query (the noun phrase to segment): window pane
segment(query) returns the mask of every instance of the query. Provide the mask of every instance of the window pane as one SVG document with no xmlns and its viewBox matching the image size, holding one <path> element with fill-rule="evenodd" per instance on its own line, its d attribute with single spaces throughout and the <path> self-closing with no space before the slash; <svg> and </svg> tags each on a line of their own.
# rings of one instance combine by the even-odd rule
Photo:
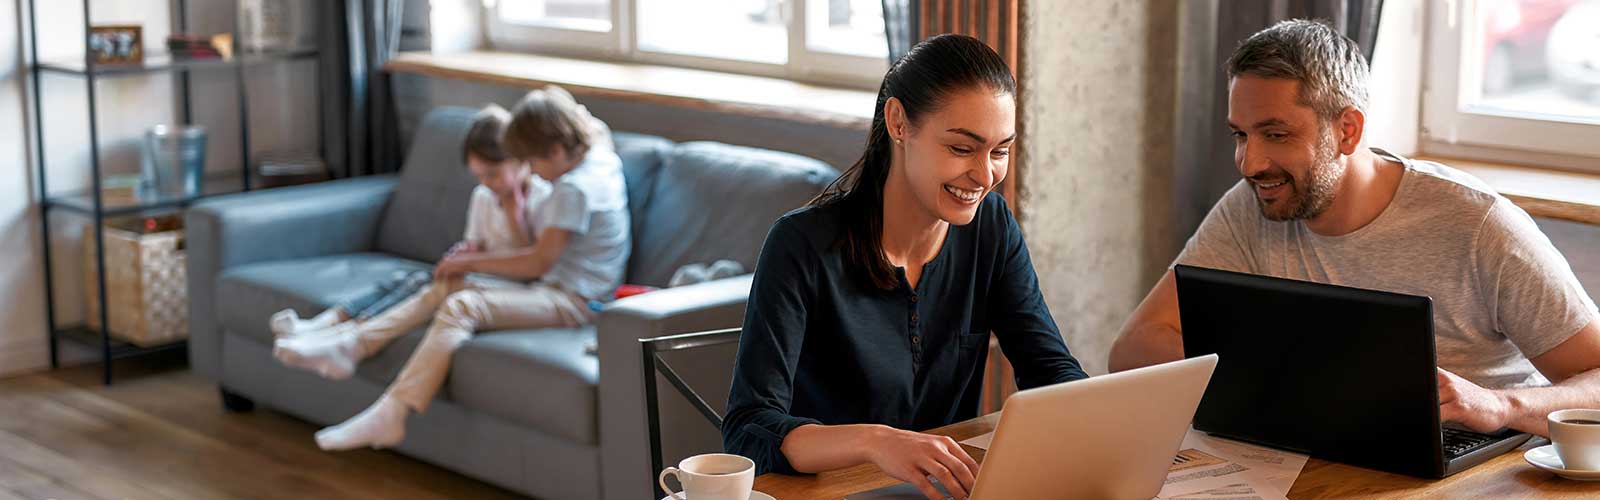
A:
<svg viewBox="0 0 1600 500">
<path fill-rule="evenodd" d="M 501 21 L 508 23 L 596 31 L 610 31 L 612 26 L 610 0 L 499 0 L 498 15 Z"/>
<path fill-rule="evenodd" d="M 807 48 L 811 50 L 867 57 L 886 58 L 888 54 L 881 0 L 809 0 L 807 4 Z"/>
<path fill-rule="evenodd" d="M 1477 60 L 1462 62 L 1478 64 L 1481 97 L 1471 106 L 1481 110 L 1495 110 L 1551 119 L 1569 118 L 1600 119 L 1600 2 L 1568 0 L 1487 0 L 1479 3 L 1477 13 L 1477 39 L 1462 51 L 1464 59 L 1478 53 Z"/>
<path fill-rule="evenodd" d="M 787 32 L 783 17 L 783 0 L 638 0 L 638 42 L 641 49 L 650 51 L 777 64 L 784 64 L 788 61 Z"/>
</svg>

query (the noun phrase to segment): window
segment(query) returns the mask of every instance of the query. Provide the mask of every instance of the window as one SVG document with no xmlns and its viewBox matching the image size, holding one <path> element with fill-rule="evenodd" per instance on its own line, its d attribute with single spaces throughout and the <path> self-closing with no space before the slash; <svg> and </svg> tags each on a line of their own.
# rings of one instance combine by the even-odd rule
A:
<svg viewBox="0 0 1600 500">
<path fill-rule="evenodd" d="M 610 0 L 506 0 L 498 3 L 498 16 L 501 21 L 513 24 L 529 26 L 543 26 L 576 30 L 607 32 L 612 30 Z"/>
<path fill-rule="evenodd" d="M 876 88 L 887 67 L 887 50 L 881 0 L 485 0 L 490 42 L 496 47 L 570 56 L 662 64 L 775 77 L 863 88 Z"/>
<path fill-rule="evenodd" d="M 1429 63 L 1425 93 L 1422 137 L 1425 148 L 1466 150 L 1468 156 L 1488 156 L 1490 160 L 1517 161 L 1518 155 L 1562 156 L 1572 161 L 1562 162 L 1580 168 L 1600 164 L 1600 98 L 1600 0 L 1440 0 L 1430 4 Z"/>
</svg>

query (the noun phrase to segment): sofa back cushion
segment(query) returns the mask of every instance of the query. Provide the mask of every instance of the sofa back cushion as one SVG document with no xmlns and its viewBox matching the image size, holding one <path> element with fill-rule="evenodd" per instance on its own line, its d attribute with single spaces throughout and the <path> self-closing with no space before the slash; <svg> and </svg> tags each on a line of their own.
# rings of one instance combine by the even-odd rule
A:
<svg viewBox="0 0 1600 500">
<path fill-rule="evenodd" d="M 677 145 L 658 171 L 645 199 L 630 199 L 634 240 L 626 279 L 629 283 L 664 286 L 680 266 L 729 258 L 740 263 L 751 271 L 767 233 L 778 217 L 805 204 L 836 178 L 839 172 L 821 161 L 788 153 L 709 142 L 692 142 Z M 629 177 L 630 198 L 635 196 L 634 178 Z"/>
<path fill-rule="evenodd" d="M 382 218 L 376 247 L 384 252 L 423 262 L 435 262 L 452 245 L 461 239 L 464 233 L 468 203 L 477 181 L 464 164 L 462 143 L 476 110 L 463 107 L 442 107 L 429 111 L 417 129 L 400 175 L 400 180 Z"/>
<path fill-rule="evenodd" d="M 623 132 L 613 132 L 613 138 L 617 153 L 622 161 L 627 193 L 631 221 L 642 221 L 662 165 L 673 150 L 675 143 L 662 137 Z M 631 237 L 633 241 L 638 241 L 640 224 L 634 222 L 631 226 Z"/>
</svg>

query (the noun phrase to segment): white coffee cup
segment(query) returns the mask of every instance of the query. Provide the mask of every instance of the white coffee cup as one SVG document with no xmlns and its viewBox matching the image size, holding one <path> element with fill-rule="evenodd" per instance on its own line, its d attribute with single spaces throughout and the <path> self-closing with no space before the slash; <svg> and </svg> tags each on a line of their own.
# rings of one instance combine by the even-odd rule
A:
<svg viewBox="0 0 1600 500">
<path fill-rule="evenodd" d="M 1547 417 L 1551 438 L 1565 469 L 1591 471 L 1600 470 L 1600 409 L 1569 409 L 1552 412 Z"/>
<path fill-rule="evenodd" d="M 752 492 L 755 463 L 744 456 L 725 454 L 704 454 L 687 458 L 680 462 L 677 467 L 668 467 L 657 477 L 662 490 L 671 495 L 677 494 L 667 484 L 666 477 L 671 475 L 677 478 L 685 494 L 685 500 L 748 500 Z"/>
</svg>

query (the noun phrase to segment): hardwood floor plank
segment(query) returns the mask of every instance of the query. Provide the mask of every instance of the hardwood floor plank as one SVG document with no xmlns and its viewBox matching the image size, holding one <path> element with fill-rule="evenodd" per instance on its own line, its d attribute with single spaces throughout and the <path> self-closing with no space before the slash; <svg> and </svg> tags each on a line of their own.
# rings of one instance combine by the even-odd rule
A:
<svg viewBox="0 0 1600 500">
<path fill-rule="evenodd" d="M 6 450 L 4 454 L 0 454 L 0 467 L 10 467 L 19 470 L 31 470 L 41 474 L 47 473 L 56 480 L 67 483 L 95 496 L 111 499 L 155 499 L 172 497 L 174 491 L 159 491 L 146 487 L 150 482 L 126 476 L 119 471 L 85 464 L 7 432 L 0 432 L 0 450 Z"/>
<path fill-rule="evenodd" d="M 394 498 L 399 499 L 520 498 L 509 491 L 391 452 L 366 451 L 329 453 L 316 448 L 311 435 L 319 427 L 266 409 L 240 414 L 223 412 L 215 385 L 181 368 L 137 365 L 126 368 L 118 363 L 119 383 L 109 388 L 98 384 L 98 367 L 75 368 L 0 380 L 0 447 L 0 469 L 14 469 L 12 484 L 0 482 L 0 500 L 11 498 L 197 498 Z"/>
<path fill-rule="evenodd" d="M 91 494 L 38 471 L 0 459 L 0 491 L 7 491 L 14 496 L 25 498 L 64 500 L 111 500 L 118 497 L 103 497 Z"/>
</svg>

